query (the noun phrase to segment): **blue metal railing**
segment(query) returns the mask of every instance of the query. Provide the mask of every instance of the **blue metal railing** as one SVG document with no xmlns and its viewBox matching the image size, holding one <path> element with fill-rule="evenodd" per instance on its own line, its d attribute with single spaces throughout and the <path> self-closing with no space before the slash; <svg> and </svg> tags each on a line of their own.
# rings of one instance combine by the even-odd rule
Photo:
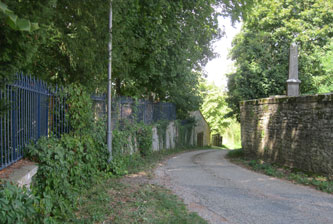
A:
<svg viewBox="0 0 333 224">
<path fill-rule="evenodd" d="M 24 153 L 23 150 L 26 145 L 32 142 L 36 142 L 40 137 L 53 135 L 60 137 L 62 133 L 68 133 L 70 128 L 68 119 L 66 119 L 66 113 L 68 106 L 65 102 L 65 98 L 59 96 L 63 89 L 57 86 L 55 88 L 49 87 L 44 81 L 30 77 L 19 75 L 14 83 L 6 85 L 4 89 L 0 90 L 0 101 L 3 100 L 9 105 L 9 109 L 0 115 L 0 170 L 21 159 Z M 115 128 L 115 124 L 125 120 L 131 120 L 135 119 L 146 124 L 151 124 L 160 120 L 176 120 L 176 109 L 174 104 L 162 102 L 158 103 L 153 103 L 147 100 L 137 100 L 127 97 L 119 97 L 112 100 L 113 128 Z M 106 115 L 106 96 L 92 96 L 94 103 L 94 109 L 97 117 Z M 95 110 L 96 106 L 100 109 Z"/>
<path fill-rule="evenodd" d="M 69 128 L 68 122 L 65 118 L 65 113 L 67 106 L 63 98 L 57 96 L 57 88 L 53 89 L 47 86 L 45 82 L 37 79 L 21 75 L 19 75 L 14 83 L 8 85 L 2 90 L 0 90 L 0 100 L 5 100 L 8 105 L 9 103 L 9 109 L 0 118 L 0 170 L 19 160 L 23 157 L 23 148 L 31 142 L 34 142 L 42 136 L 48 136 L 52 133 L 58 136 L 62 133 L 68 132 Z"/>
</svg>

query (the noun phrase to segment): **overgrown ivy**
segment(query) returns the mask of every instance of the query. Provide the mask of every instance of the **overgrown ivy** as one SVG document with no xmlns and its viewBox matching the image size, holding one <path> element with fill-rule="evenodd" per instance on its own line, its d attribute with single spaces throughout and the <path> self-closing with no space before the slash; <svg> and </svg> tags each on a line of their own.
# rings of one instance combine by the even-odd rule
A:
<svg viewBox="0 0 333 224">
<path fill-rule="evenodd" d="M 169 124 L 169 121 L 165 120 L 160 120 L 162 121 L 157 122 L 156 127 L 160 145 L 163 149 L 166 145 L 166 134 L 167 128 Z"/>
<path fill-rule="evenodd" d="M 47 217 L 51 220 L 66 220 L 73 217 L 73 212 L 76 207 L 76 201 L 82 190 L 89 188 L 95 182 L 97 177 L 103 174 L 107 171 L 108 165 L 107 161 L 108 153 L 105 142 L 106 137 L 105 132 L 105 122 L 102 120 L 95 122 L 91 108 L 92 104 L 90 96 L 83 87 L 76 85 L 72 85 L 63 90 L 62 96 L 66 98 L 68 106 L 67 116 L 69 117 L 71 128 L 70 132 L 62 135 L 60 138 L 53 136 L 49 138 L 43 137 L 34 145 L 28 147 L 28 156 L 39 164 L 39 168 L 32 186 L 32 192 L 39 198 L 47 202 L 44 210 L 41 215 Z"/>
<path fill-rule="evenodd" d="M 152 128 L 150 125 L 146 125 L 142 123 L 130 122 L 126 121 L 122 123 L 122 127 L 113 131 L 113 138 L 112 145 L 113 155 L 113 159 L 109 167 L 111 172 L 116 175 L 122 175 L 127 174 L 127 170 L 132 161 L 137 160 L 137 157 L 150 155 L 152 151 Z M 135 149 L 138 149 L 138 152 L 135 152 Z"/>
<path fill-rule="evenodd" d="M 189 147 L 191 143 L 191 139 L 194 126 L 195 128 L 196 122 L 194 118 L 189 118 L 189 119 L 182 121 L 176 121 L 175 123 L 177 127 L 179 133 L 178 134 L 178 139 L 177 143 L 178 147 Z"/>
</svg>

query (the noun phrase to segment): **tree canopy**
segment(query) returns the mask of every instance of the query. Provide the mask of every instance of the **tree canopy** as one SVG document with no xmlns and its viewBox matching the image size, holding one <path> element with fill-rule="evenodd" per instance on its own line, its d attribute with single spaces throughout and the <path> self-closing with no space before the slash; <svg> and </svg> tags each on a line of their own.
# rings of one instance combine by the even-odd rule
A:
<svg viewBox="0 0 333 224">
<path fill-rule="evenodd" d="M 262 0 L 253 5 L 251 12 L 249 12 L 240 34 L 234 39 L 231 54 L 231 58 L 236 61 L 236 72 L 230 75 L 228 84 L 229 94 L 229 103 L 232 108 L 234 113 L 239 113 L 239 101 L 243 100 L 267 97 L 271 95 L 281 95 L 286 93 L 286 82 L 288 75 L 289 46 L 292 42 L 296 42 L 299 47 L 299 74 L 301 82 L 301 93 L 316 93 L 324 91 L 333 91 L 332 84 L 332 74 L 327 67 L 327 60 L 322 58 L 325 54 L 329 61 L 330 53 L 325 53 L 330 49 L 333 33 L 333 2 L 320 0 Z"/>
<path fill-rule="evenodd" d="M 209 0 L 187 1 L 179 0 L 175 1 L 161 0 L 113 0 L 113 69 L 112 73 L 114 89 L 118 95 L 133 96 L 150 98 L 157 101 L 162 100 L 172 101 L 176 103 L 180 111 L 189 111 L 199 107 L 200 98 L 197 87 L 202 68 L 214 55 L 211 43 L 222 35 L 217 24 L 217 15 L 231 16 L 235 20 L 245 16 L 252 1 L 236 0 Z M 107 48 L 109 37 L 108 29 L 109 1 L 101 0 L 75 1 L 53 0 L 22 1 L 18 0 L 2 0 L 0 6 L 5 10 L 0 11 L 0 74 L 3 80 L 13 77 L 15 73 L 20 72 L 29 73 L 46 81 L 59 84 L 79 83 L 87 87 L 92 91 L 104 92 L 106 88 L 108 55 Z M 8 25 L 8 17 L 10 13 L 25 21 L 33 21 L 40 29 L 23 32 Z M 221 12 L 215 11 L 217 7 L 222 7 Z"/>
</svg>

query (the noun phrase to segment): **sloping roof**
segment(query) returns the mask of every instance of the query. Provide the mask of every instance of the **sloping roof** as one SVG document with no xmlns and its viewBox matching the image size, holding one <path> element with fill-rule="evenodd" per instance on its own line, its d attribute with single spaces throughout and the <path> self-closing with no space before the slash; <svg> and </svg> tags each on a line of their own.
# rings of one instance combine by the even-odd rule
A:
<svg viewBox="0 0 333 224">
<path fill-rule="evenodd" d="M 209 131 L 211 129 L 209 124 L 205 118 L 200 110 L 196 110 L 198 111 L 193 111 L 189 113 L 193 116 L 194 113 L 199 112 L 199 114 L 200 114 L 202 118 L 205 122 L 209 128 Z"/>
</svg>

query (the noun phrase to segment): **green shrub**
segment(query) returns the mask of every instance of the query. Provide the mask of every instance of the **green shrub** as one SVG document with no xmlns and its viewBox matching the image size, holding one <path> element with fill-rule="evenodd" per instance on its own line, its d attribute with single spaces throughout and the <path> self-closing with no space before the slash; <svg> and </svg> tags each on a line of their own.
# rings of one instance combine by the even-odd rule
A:
<svg viewBox="0 0 333 224">
<path fill-rule="evenodd" d="M 131 155 L 126 155 L 122 156 L 118 155 L 120 156 L 115 156 L 110 163 L 109 168 L 110 166 L 110 170 L 114 175 L 119 176 L 126 175 L 128 173 L 128 169 L 127 171 L 129 157 L 131 157 Z"/>
<path fill-rule="evenodd" d="M 68 110 L 66 114 L 70 122 L 71 132 L 60 136 L 39 139 L 36 144 L 28 147 L 26 155 L 39 164 L 39 168 L 32 185 L 32 192 L 37 201 L 36 204 L 36 211 L 43 223 L 62 222 L 75 219 L 74 211 L 77 206 L 77 199 L 81 192 L 89 188 L 97 181 L 99 176 L 107 174 L 111 172 L 116 175 L 123 175 L 127 174 L 129 169 L 135 168 L 142 160 L 142 156 L 151 155 L 152 133 L 151 127 L 131 121 L 124 121 L 121 129 L 113 130 L 113 159 L 111 163 L 108 163 L 109 153 L 106 146 L 106 122 L 102 119 L 95 122 L 91 107 L 92 105 L 90 96 L 81 86 L 73 85 L 64 90 L 60 97 L 65 97 L 68 105 Z M 140 153 L 134 153 L 129 150 L 129 138 L 134 143 L 135 136 Z"/>
<path fill-rule="evenodd" d="M 109 169 L 114 175 L 119 176 L 126 175 L 129 168 L 135 166 L 136 161 L 140 161 L 140 156 L 149 156 L 152 152 L 152 128 L 151 126 L 140 123 L 124 121 L 122 123 L 121 130 L 117 129 L 113 131 L 112 151 L 113 157 L 112 161 L 109 165 Z M 139 153 L 130 150 L 130 144 L 133 148 L 137 146 Z M 135 137 L 136 139 L 136 145 L 135 142 Z"/>
<path fill-rule="evenodd" d="M 192 147 L 190 143 L 191 139 L 192 132 L 196 124 L 196 122 L 194 118 L 190 118 L 186 120 L 186 123 L 183 123 L 180 121 L 179 120 L 175 121 L 175 124 L 178 130 L 177 147 L 181 148 L 185 148 Z"/>
<path fill-rule="evenodd" d="M 106 145 L 106 128 L 104 120 L 95 123 L 91 107 L 91 102 L 90 95 L 85 92 L 83 88 L 73 85 L 64 91 L 68 106 L 68 112 L 71 128 L 70 134 L 63 134 L 60 138 L 52 137 L 48 138 L 42 137 L 34 146 L 29 146 L 27 151 L 28 156 L 39 164 L 39 168 L 34 180 L 32 187 L 33 193 L 43 202 L 40 207 L 48 208 L 40 211 L 45 216 L 49 215 L 55 220 L 65 220 L 73 216 L 73 210 L 76 206 L 77 198 L 82 191 L 90 187 L 96 180 L 108 167 L 107 158 L 108 160 L 108 153 Z"/>
<path fill-rule="evenodd" d="M 133 136 L 134 138 L 134 135 L 135 131 L 131 130 L 113 130 L 112 136 L 112 153 L 114 157 L 120 156 L 124 154 L 130 154 L 129 147 L 128 147 L 131 142 L 129 142 L 129 138 L 131 141 Z"/>
<path fill-rule="evenodd" d="M 103 147 L 96 147 L 95 139 L 91 136 L 85 135 L 78 138 L 66 133 L 60 139 L 56 138 L 41 138 L 36 145 L 29 148 L 30 155 L 40 165 L 33 185 L 33 190 L 36 195 L 42 198 L 46 195 L 50 196 L 53 202 L 52 207 L 52 215 L 62 217 L 71 214 L 72 208 L 74 208 L 76 199 L 81 190 L 90 187 L 98 173 L 107 167 L 107 150 Z"/>
<path fill-rule="evenodd" d="M 135 153 L 131 154 L 120 155 L 113 157 L 113 158 L 110 164 L 109 163 L 110 170 L 114 175 L 118 176 L 122 176 L 128 174 L 130 169 L 137 167 L 141 164 L 138 163 L 142 162 L 142 158 L 140 154 L 138 153 Z"/>
<path fill-rule="evenodd" d="M 25 188 L 21 188 L 15 185 L 13 185 L 8 182 L 0 186 L 0 223 L 17 224 L 30 223 L 34 223 L 38 222 L 39 218 L 38 213 L 36 206 L 38 206 L 38 200 Z"/>
</svg>

